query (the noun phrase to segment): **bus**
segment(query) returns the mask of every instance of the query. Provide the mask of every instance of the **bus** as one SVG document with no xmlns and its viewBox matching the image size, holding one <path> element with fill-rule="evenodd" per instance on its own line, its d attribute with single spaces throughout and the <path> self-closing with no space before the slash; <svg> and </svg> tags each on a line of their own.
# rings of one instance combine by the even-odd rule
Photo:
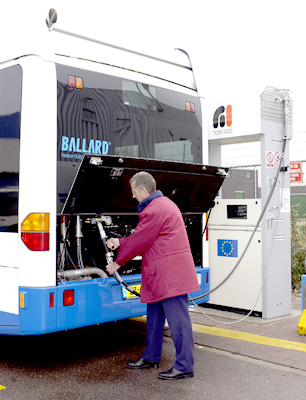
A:
<svg viewBox="0 0 306 400">
<path fill-rule="evenodd" d="M 182 206 L 201 289 L 196 296 L 206 293 L 209 287 L 209 268 L 203 268 L 202 239 L 202 218 L 218 191 L 223 179 L 219 169 L 202 165 L 202 135 L 201 106 L 189 58 L 185 52 L 176 50 L 179 61 L 159 58 L 78 36 L 50 26 L 48 32 L 60 47 L 66 37 L 68 45 L 48 56 L 39 54 L 18 55 L 13 59 L 1 60 L 0 69 L 0 334 L 33 335 L 49 333 L 143 315 L 147 306 L 115 279 L 105 273 L 106 261 L 102 235 L 121 237 L 132 233 L 138 221 L 137 208 L 129 193 L 128 178 L 139 170 L 153 171 L 157 177 L 158 187 Z M 141 255 L 122 268 L 122 277 L 129 287 L 139 290 L 141 282 Z M 80 52 L 81 43 L 87 52 L 92 45 L 91 55 Z"/>
</svg>

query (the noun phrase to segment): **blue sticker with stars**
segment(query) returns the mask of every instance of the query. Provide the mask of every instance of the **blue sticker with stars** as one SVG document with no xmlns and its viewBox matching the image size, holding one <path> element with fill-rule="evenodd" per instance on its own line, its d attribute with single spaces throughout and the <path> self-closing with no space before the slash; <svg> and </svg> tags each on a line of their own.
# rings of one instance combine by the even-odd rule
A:
<svg viewBox="0 0 306 400">
<path fill-rule="evenodd" d="M 238 257 L 238 241 L 236 240 L 230 240 L 218 239 L 218 256 L 229 257 Z"/>
</svg>

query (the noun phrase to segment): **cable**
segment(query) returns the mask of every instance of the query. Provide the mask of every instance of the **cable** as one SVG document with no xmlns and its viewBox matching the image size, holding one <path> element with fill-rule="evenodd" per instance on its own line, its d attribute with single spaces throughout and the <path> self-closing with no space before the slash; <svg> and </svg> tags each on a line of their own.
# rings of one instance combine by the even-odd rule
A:
<svg viewBox="0 0 306 400">
<path fill-rule="evenodd" d="M 197 303 L 196 304 L 188 293 L 189 300 L 187 301 L 191 301 L 196 308 L 197 308 L 199 312 L 209 319 L 217 323 L 228 325 L 239 323 L 246 319 L 246 318 L 250 316 L 253 311 L 254 307 L 253 309 L 249 311 L 249 313 L 242 318 L 233 322 L 233 321 L 228 322 L 222 321 L 217 320 L 211 317 L 207 314 L 201 309 L 200 308 Z M 262 288 L 261 289 L 258 295 L 256 302 L 254 306 L 255 307 L 259 298 Z"/>
<path fill-rule="evenodd" d="M 68 249 L 67 242 L 68 233 L 70 228 L 71 219 L 68 220 L 67 228 L 65 231 L 65 235 L 63 238 L 63 247 L 60 253 L 60 260 L 58 265 L 59 271 L 64 271 L 65 266 L 65 262 L 67 258 L 71 263 L 73 268 L 76 269 L 78 269 L 77 268 L 73 261 Z M 63 260 L 63 255 L 65 258 L 65 260 Z"/>
</svg>

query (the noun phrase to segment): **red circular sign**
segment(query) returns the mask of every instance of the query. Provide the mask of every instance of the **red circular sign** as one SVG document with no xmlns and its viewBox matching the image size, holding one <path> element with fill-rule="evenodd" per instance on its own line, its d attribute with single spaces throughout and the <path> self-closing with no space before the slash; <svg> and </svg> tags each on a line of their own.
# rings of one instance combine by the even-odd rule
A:
<svg viewBox="0 0 306 400">
<path fill-rule="evenodd" d="M 273 153 L 272 152 L 268 152 L 267 155 L 267 161 L 269 162 L 273 162 Z"/>
</svg>

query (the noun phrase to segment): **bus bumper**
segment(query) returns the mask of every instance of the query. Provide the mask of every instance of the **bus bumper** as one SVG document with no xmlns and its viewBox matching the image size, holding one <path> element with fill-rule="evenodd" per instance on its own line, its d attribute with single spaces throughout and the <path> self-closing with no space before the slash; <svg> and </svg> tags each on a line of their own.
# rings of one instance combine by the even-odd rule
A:
<svg viewBox="0 0 306 400">
<path fill-rule="evenodd" d="M 54 287 L 39 288 L 27 287 L 20 287 L 19 293 L 20 299 L 19 316 L 4 313 L 0 313 L 0 334 L 27 335 L 37 335 L 77 328 L 139 316 L 146 314 L 146 304 L 140 303 L 140 298 L 125 298 L 121 285 L 113 278 L 98 278 L 89 280 L 63 282 Z M 199 296 L 209 291 L 209 269 L 197 267 L 197 274 L 200 285 L 200 291 L 189 294 L 191 298 Z M 133 285 L 140 284 L 142 275 L 124 276 L 126 284 Z M 196 303 L 208 302 L 208 295 L 203 298 L 197 299 Z"/>
</svg>

